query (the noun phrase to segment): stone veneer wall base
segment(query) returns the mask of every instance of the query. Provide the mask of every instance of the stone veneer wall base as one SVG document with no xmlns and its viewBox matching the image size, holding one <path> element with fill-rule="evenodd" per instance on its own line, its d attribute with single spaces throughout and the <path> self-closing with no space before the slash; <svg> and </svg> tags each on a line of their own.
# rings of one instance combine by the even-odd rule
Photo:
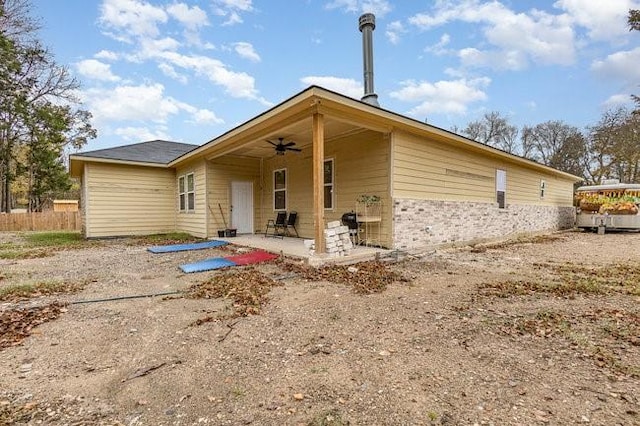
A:
<svg viewBox="0 0 640 426">
<path fill-rule="evenodd" d="M 401 199 L 394 199 L 393 208 L 394 227 L 393 232 L 393 248 L 405 250 L 417 249 L 434 246 L 494 240 L 525 233 L 536 233 L 571 228 L 575 221 L 575 209 L 570 206 L 554 206 L 510 204 L 504 209 L 499 209 L 496 203 Z"/>
</svg>

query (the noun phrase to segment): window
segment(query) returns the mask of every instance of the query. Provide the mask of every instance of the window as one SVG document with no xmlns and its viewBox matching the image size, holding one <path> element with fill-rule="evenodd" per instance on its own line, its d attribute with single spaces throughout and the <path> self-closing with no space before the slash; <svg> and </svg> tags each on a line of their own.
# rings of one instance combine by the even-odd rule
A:
<svg viewBox="0 0 640 426">
<path fill-rule="evenodd" d="M 324 161 L 323 173 L 324 177 L 324 209 L 333 209 L 334 202 L 333 198 L 334 190 L 334 159 L 329 159 Z"/>
<path fill-rule="evenodd" d="M 195 174 L 191 173 L 186 175 L 178 177 L 179 201 L 179 211 L 184 212 L 195 211 L 195 192 L 194 175 Z"/>
<path fill-rule="evenodd" d="M 499 208 L 502 209 L 506 208 L 506 171 L 498 169 L 496 171 L 496 198 Z"/>
<path fill-rule="evenodd" d="M 286 210 L 286 169 L 280 169 L 274 171 L 274 210 Z"/>
<path fill-rule="evenodd" d="M 545 194 L 546 184 L 544 180 L 541 180 L 540 183 L 540 197 L 542 200 L 545 196 Z"/>
</svg>

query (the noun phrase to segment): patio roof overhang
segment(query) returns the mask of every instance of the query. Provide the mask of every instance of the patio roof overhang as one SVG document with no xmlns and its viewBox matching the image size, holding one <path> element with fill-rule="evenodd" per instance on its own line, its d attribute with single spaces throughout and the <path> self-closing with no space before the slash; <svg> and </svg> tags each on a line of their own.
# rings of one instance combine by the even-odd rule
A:
<svg viewBox="0 0 640 426">
<path fill-rule="evenodd" d="M 386 133 L 392 130 L 392 126 L 378 122 L 365 114 L 357 114 L 353 106 L 344 109 L 345 99 L 349 99 L 318 87 L 312 87 L 247 122 L 212 140 L 186 155 L 178 158 L 169 164 L 170 167 L 198 157 L 203 157 L 209 160 L 229 154 L 258 158 L 268 158 L 275 154 L 272 146 L 265 141 L 269 140 L 274 141 L 281 137 L 296 142 L 296 148 L 304 148 L 313 144 L 313 116 L 318 113 L 324 117 L 324 140 L 327 141 L 366 129 Z M 358 101 L 351 100 L 355 106 L 362 103 Z"/>
</svg>

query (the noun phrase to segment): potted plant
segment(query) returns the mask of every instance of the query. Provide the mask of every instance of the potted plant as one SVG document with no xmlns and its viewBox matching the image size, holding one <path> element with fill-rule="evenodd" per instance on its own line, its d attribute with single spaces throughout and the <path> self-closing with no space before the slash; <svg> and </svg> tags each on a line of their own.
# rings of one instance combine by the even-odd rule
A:
<svg viewBox="0 0 640 426">
<path fill-rule="evenodd" d="M 357 202 L 360 203 L 364 204 L 365 206 L 369 207 L 374 204 L 380 202 L 380 197 L 377 195 L 371 195 L 363 194 L 358 197 Z"/>
</svg>

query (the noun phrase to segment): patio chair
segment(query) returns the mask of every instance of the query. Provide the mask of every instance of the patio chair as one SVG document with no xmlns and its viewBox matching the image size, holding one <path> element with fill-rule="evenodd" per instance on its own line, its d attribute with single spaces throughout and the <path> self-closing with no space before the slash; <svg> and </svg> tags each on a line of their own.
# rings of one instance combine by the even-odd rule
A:
<svg viewBox="0 0 640 426">
<path fill-rule="evenodd" d="M 287 220 L 286 225 L 285 231 L 287 236 L 288 236 L 292 235 L 289 233 L 289 228 L 293 228 L 296 237 L 299 237 L 295 224 L 296 222 L 298 213 L 295 211 L 291 211 Z"/>
<path fill-rule="evenodd" d="M 269 219 L 267 223 L 265 233 L 265 237 L 269 236 L 269 230 L 273 229 L 271 236 L 283 238 L 287 230 L 287 223 L 286 221 L 287 215 L 286 211 L 281 211 L 277 213 L 275 221 L 273 219 Z"/>
</svg>

